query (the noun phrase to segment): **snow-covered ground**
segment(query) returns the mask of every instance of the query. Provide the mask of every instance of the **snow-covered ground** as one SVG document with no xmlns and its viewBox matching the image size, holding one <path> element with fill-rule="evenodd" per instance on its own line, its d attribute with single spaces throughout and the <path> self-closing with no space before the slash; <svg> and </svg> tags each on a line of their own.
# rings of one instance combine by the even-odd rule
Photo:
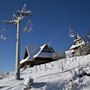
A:
<svg viewBox="0 0 90 90">
<path fill-rule="evenodd" d="M 24 78 L 20 80 L 15 80 L 15 74 L 13 73 L 8 74 L 4 79 L 0 79 L 0 90 L 24 90 L 23 88 L 25 87 L 24 83 L 26 79 L 27 80 L 30 76 L 32 77 L 34 81 L 32 85 L 32 88 L 29 90 L 90 90 L 90 55 L 86 55 L 88 56 L 82 56 L 69 58 L 65 59 L 61 59 L 57 61 L 52 62 L 45 64 L 40 65 L 32 67 L 33 68 L 28 68 L 25 70 L 21 70 L 21 78 Z"/>
</svg>

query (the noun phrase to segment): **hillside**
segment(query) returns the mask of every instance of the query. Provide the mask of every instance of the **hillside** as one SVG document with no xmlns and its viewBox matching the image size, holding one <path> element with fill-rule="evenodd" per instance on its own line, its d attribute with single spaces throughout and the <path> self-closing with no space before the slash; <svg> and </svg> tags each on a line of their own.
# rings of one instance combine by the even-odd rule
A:
<svg viewBox="0 0 90 90">
<path fill-rule="evenodd" d="M 21 70 L 21 78 L 23 78 L 23 79 L 19 81 L 15 80 L 15 76 L 14 73 L 11 73 L 6 76 L 2 79 L 0 81 L 0 90 L 23 90 L 24 86 L 25 87 L 24 83 L 26 79 L 30 76 L 32 77 L 34 81 L 32 85 L 32 88 L 29 90 L 90 90 L 89 87 L 90 89 L 90 55 L 88 55 L 86 56 L 73 57 L 71 58 L 63 59 L 56 61 L 45 64 L 40 65 L 32 67 L 33 68 L 28 68 L 24 70 Z"/>
</svg>

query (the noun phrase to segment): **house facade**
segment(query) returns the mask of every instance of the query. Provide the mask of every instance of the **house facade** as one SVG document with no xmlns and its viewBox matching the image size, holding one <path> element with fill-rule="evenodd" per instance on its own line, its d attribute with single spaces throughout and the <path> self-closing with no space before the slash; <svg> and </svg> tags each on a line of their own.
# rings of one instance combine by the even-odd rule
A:
<svg viewBox="0 0 90 90">
<path fill-rule="evenodd" d="M 24 59 L 20 61 L 20 67 L 22 68 L 26 66 L 28 66 L 32 67 L 32 66 L 46 63 L 50 62 L 54 60 L 53 57 L 53 56 L 55 53 L 55 51 L 50 47 L 46 44 L 42 45 L 42 46 L 38 48 L 28 47 L 25 48 Z"/>
<path fill-rule="evenodd" d="M 85 44 L 85 42 L 83 38 L 78 34 L 77 34 L 73 42 L 73 46 L 72 44 L 68 51 L 64 52 L 66 53 L 66 56 L 73 57 L 71 56 L 76 56 L 80 55 L 81 51 L 81 49 Z"/>
</svg>

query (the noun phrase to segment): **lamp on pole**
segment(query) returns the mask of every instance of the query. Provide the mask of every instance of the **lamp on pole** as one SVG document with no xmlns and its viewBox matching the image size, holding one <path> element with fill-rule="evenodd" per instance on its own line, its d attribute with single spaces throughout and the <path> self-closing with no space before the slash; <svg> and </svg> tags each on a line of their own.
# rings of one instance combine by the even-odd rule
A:
<svg viewBox="0 0 90 90">
<path fill-rule="evenodd" d="M 15 24 L 17 28 L 16 33 L 16 80 L 20 80 L 20 23 L 23 18 L 27 16 L 31 16 L 32 14 L 32 13 L 29 9 L 27 12 L 26 8 L 26 4 L 24 4 L 23 8 L 21 10 L 17 10 L 17 17 L 16 15 L 12 15 L 16 18 L 8 21 L 3 21 L 4 23 L 11 24 Z"/>
</svg>

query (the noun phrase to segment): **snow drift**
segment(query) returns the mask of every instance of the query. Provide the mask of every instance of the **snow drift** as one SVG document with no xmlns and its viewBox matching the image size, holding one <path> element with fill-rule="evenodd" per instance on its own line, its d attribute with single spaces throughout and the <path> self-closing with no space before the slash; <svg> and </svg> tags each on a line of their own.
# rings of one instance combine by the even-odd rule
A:
<svg viewBox="0 0 90 90">
<path fill-rule="evenodd" d="M 80 56 L 69 58 L 64 59 L 60 59 L 60 60 L 44 64 L 32 67 L 33 68 L 28 68 L 24 70 L 22 68 L 21 73 L 21 78 L 23 78 L 23 79 L 18 81 L 16 80 L 15 79 L 15 75 L 14 73 L 10 74 L 7 75 L 7 76 L 0 80 L 0 90 L 24 90 L 25 86 L 24 84 L 25 80 L 26 80 L 30 77 L 32 77 L 34 81 L 33 82 L 31 87 L 33 87 L 29 90 L 51 90 L 49 89 L 54 90 L 90 90 L 89 87 L 90 89 L 90 55 L 86 55 L 88 56 Z"/>
</svg>

